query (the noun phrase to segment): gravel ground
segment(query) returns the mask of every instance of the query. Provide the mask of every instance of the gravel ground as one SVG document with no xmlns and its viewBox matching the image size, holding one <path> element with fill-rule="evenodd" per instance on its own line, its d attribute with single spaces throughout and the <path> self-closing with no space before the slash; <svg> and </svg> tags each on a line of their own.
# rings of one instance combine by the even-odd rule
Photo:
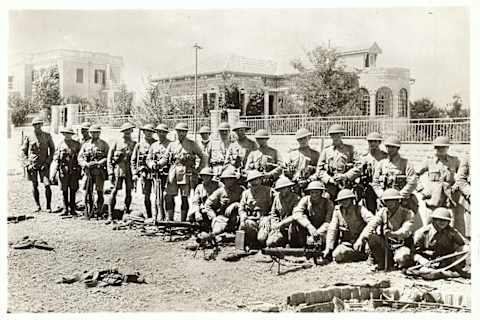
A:
<svg viewBox="0 0 480 320">
<path fill-rule="evenodd" d="M 8 312 L 90 312 L 103 311 L 107 312 L 144 311 L 240 311 L 257 302 L 284 304 L 288 295 L 294 292 L 312 290 L 338 282 L 348 282 L 357 283 L 364 280 L 375 280 L 390 279 L 393 287 L 416 282 L 457 292 L 470 292 L 470 285 L 451 281 L 440 280 L 431 282 L 415 281 L 406 278 L 398 272 L 376 274 L 369 272 L 366 263 L 359 263 L 338 265 L 334 263 L 320 267 L 304 268 L 282 267 L 287 273 L 279 276 L 268 271 L 270 265 L 267 258 L 259 254 L 247 257 L 237 262 L 225 262 L 220 259 L 223 255 L 234 252 L 234 247 L 225 247 L 215 261 L 205 261 L 200 252 L 195 259 L 192 252 L 184 249 L 185 242 L 167 242 L 158 237 L 142 237 L 138 230 L 113 231 L 112 227 L 96 221 L 87 222 L 76 219 L 61 219 L 55 214 L 40 213 L 35 215 L 35 219 L 24 221 L 17 224 L 8 224 L 8 241 L 16 241 L 26 235 L 36 239 L 43 239 L 56 248 L 54 252 L 36 249 L 20 250 L 8 249 Z M 56 284 L 56 280 L 62 276 L 86 270 L 95 270 L 118 267 L 120 271 L 137 271 L 144 275 L 148 284 L 130 284 L 118 287 L 86 288 L 81 283 L 67 284 Z M 30 192 L 30 183 L 18 176 L 9 176 L 9 214 L 30 214 L 34 207 Z M 58 190 L 54 187 L 54 207 L 60 203 Z M 134 202 L 141 203 L 137 197 Z M 118 207 L 123 205 L 119 200 Z"/>
</svg>

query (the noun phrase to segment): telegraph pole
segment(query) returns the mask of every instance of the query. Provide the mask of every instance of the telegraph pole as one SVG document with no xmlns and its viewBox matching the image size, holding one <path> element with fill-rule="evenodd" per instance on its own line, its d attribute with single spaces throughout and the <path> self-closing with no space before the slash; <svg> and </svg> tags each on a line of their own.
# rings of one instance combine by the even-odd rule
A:
<svg viewBox="0 0 480 320">
<path fill-rule="evenodd" d="M 195 92 L 195 96 L 194 115 L 194 139 L 196 142 L 197 122 L 197 112 L 198 92 L 197 82 L 198 64 L 198 50 L 203 48 L 196 43 L 195 43 L 193 47 L 195 48 L 195 76 L 194 80 Z"/>
</svg>

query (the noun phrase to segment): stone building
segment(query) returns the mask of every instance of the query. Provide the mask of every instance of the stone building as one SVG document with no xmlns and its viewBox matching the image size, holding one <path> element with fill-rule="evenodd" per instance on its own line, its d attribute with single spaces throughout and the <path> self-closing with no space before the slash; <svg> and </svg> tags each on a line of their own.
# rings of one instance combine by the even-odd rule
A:
<svg viewBox="0 0 480 320">
<path fill-rule="evenodd" d="M 283 106 L 284 98 L 291 93 L 294 86 L 296 73 L 292 70 L 285 72 L 280 72 L 276 62 L 268 60 L 253 59 L 234 55 L 210 58 L 199 62 L 197 83 L 199 106 L 206 110 L 217 109 L 224 99 L 223 87 L 231 83 L 237 83 L 239 90 L 239 104 L 241 108 L 241 114 L 245 115 L 250 93 L 260 89 L 264 91 L 264 115 L 275 115 Z M 364 115 L 403 117 L 409 117 L 408 103 L 410 95 L 410 87 L 414 80 L 410 78 L 410 72 L 408 68 L 377 67 L 377 58 L 383 52 L 376 42 L 371 45 L 360 48 L 339 50 L 340 57 L 347 67 L 358 72 L 360 85 L 362 93 L 361 105 Z M 158 84 L 163 92 L 172 99 L 183 99 L 193 102 L 195 98 L 193 67 L 187 70 L 179 70 L 174 75 L 152 78 L 152 82 Z"/>
<path fill-rule="evenodd" d="M 122 81 L 123 58 L 119 56 L 115 56 L 105 53 L 59 49 L 35 53 L 16 55 L 9 60 L 8 81 L 8 92 L 11 94 L 18 94 L 23 97 L 30 97 L 32 94 L 32 84 L 35 78 L 42 72 L 50 68 L 57 68 L 59 75 L 59 81 L 60 95 L 65 98 L 72 97 L 79 97 L 90 98 L 97 97 L 102 99 L 109 109 L 113 108 L 115 101 L 115 93 L 118 92 Z"/>
</svg>

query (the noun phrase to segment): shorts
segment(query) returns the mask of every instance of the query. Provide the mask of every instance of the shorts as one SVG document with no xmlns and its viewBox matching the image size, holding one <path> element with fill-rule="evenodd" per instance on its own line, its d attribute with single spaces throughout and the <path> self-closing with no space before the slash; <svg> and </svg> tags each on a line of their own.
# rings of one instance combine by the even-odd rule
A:
<svg viewBox="0 0 480 320">
<path fill-rule="evenodd" d="M 41 170 L 27 170 L 28 180 L 30 180 L 34 186 L 38 186 L 38 175 L 40 178 L 40 182 L 44 184 L 45 186 L 49 186 L 50 184 L 50 180 L 49 178 L 50 174 L 50 170 L 48 165 L 45 169 Z"/>
<path fill-rule="evenodd" d="M 93 184 L 95 184 L 95 189 L 100 192 L 103 192 L 104 188 L 104 184 L 105 180 L 104 175 L 96 175 L 90 177 L 92 185 Z M 89 188 L 88 189 L 89 180 L 88 176 L 86 180 L 85 179 L 85 184 L 87 192 L 88 192 Z M 93 185 L 91 187 L 93 190 Z"/>
<path fill-rule="evenodd" d="M 59 178 L 59 186 L 62 191 L 67 191 L 68 189 L 76 191 L 79 187 L 79 181 L 78 176 L 68 175 L 67 176 Z"/>
<path fill-rule="evenodd" d="M 173 181 L 168 181 L 166 187 L 166 194 L 169 195 L 177 195 L 179 190 L 182 197 L 187 197 L 190 195 L 191 187 L 190 180 L 188 176 L 186 184 L 178 184 L 176 180 L 174 178 Z"/>
</svg>

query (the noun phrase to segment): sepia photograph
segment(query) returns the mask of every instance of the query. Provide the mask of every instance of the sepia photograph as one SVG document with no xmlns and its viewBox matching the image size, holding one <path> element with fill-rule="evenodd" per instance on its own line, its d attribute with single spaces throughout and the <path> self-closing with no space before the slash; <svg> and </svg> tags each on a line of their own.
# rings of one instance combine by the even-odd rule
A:
<svg viewBox="0 0 480 320">
<path fill-rule="evenodd" d="M 8 9 L 7 74 L 7 138 L 2 150 L 6 168 L 5 241 L 7 314 L 121 312 L 233 312 L 247 317 L 251 313 L 453 313 L 471 315 L 473 307 L 471 273 L 472 253 L 470 148 L 471 144 L 471 7 L 463 6 L 267 8 L 175 8 L 111 9 Z"/>
</svg>

